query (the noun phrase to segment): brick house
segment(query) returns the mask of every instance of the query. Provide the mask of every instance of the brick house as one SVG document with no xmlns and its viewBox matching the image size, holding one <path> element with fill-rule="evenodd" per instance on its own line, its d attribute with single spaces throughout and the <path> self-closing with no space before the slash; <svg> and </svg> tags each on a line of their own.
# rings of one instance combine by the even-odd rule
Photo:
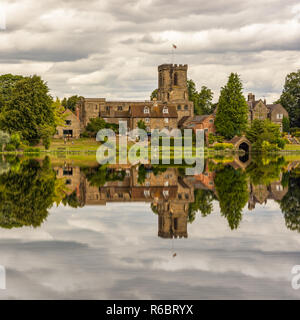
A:
<svg viewBox="0 0 300 320">
<path fill-rule="evenodd" d="M 55 133 L 54 138 L 80 138 L 81 128 L 78 111 L 77 112 L 77 117 L 71 110 L 67 109 L 64 113 L 64 120 L 65 124 L 62 126 L 58 126 L 56 130 L 56 135 Z"/>
</svg>

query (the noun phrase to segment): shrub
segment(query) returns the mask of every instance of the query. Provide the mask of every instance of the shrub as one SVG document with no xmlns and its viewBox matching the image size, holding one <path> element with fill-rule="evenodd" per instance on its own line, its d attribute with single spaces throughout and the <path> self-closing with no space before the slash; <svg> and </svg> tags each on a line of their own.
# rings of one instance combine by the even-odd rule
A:
<svg viewBox="0 0 300 320">
<path fill-rule="evenodd" d="M 11 152 L 16 150 L 16 147 L 11 143 L 7 144 L 5 147 L 5 151 Z"/>
<path fill-rule="evenodd" d="M 11 144 L 16 148 L 14 149 L 18 149 L 21 143 L 21 139 L 19 134 L 17 133 L 13 133 L 11 136 L 10 140 L 10 144 Z"/>
<path fill-rule="evenodd" d="M 233 144 L 229 143 L 217 143 L 213 146 L 215 150 L 223 150 L 230 149 L 230 150 L 234 148 Z"/>
<path fill-rule="evenodd" d="M 29 147 L 25 149 L 24 152 L 25 153 L 40 153 L 40 149 L 38 148 L 33 147 Z"/>
</svg>

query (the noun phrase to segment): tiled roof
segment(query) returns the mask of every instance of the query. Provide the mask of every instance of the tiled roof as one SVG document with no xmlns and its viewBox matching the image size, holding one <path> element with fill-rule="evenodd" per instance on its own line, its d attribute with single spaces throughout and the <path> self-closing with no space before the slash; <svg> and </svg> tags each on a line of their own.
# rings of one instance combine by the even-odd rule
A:
<svg viewBox="0 0 300 320">
<path fill-rule="evenodd" d="M 139 105 L 132 105 L 131 108 L 131 113 L 132 117 L 139 118 L 178 118 L 178 115 L 175 106 L 167 106 L 161 105 L 148 107 L 149 109 L 149 113 L 145 113 L 144 110 L 145 106 L 147 109 L 147 106 Z M 168 110 L 168 113 L 164 113 L 163 110 L 165 106 Z"/>
</svg>

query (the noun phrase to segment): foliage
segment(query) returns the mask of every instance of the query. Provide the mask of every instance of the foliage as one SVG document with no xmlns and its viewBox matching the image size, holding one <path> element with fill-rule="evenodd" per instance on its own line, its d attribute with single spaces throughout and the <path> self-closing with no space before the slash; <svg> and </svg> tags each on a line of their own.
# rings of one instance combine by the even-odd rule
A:
<svg viewBox="0 0 300 320">
<path fill-rule="evenodd" d="M 267 158 L 260 156 L 262 155 L 257 156 L 253 155 L 251 163 L 247 168 L 246 171 L 250 178 L 250 182 L 254 185 L 264 185 L 269 186 L 272 182 L 280 180 L 281 174 L 286 163 L 283 157 L 272 157 L 272 159 Z"/>
<path fill-rule="evenodd" d="M 118 132 L 118 125 L 116 124 L 112 124 L 108 123 L 102 118 L 92 118 L 86 127 L 86 131 L 81 135 L 84 137 L 95 137 L 97 134 L 99 130 L 106 129 L 111 129 L 115 132 Z"/>
<path fill-rule="evenodd" d="M 288 114 L 289 114 L 290 124 L 293 127 L 300 127 L 300 70 L 296 71 L 298 72 L 293 72 L 287 75 L 283 91 L 278 103 L 281 103 L 283 107 L 287 110 Z"/>
<path fill-rule="evenodd" d="M 18 75 L 6 74 L 0 76 L 0 112 L 1 112 L 4 106 L 10 99 L 12 95 L 12 91 L 14 87 L 18 81 L 23 79 L 23 77 Z"/>
<path fill-rule="evenodd" d="M 147 128 L 145 122 L 143 120 L 139 120 L 137 124 L 138 128 L 146 131 Z"/>
<path fill-rule="evenodd" d="M 280 206 L 281 210 L 284 215 L 286 225 L 288 229 L 293 230 L 300 232 L 300 177 L 295 175 L 296 174 L 291 174 L 289 178 L 289 186 L 287 194 L 284 197 L 280 202 Z"/>
<path fill-rule="evenodd" d="M 53 201 L 54 187 L 56 178 L 55 173 L 51 168 L 48 161 L 44 159 L 42 167 L 38 161 L 30 159 L 31 160 L 25 160 L 20 166 L 18 171 L 10 171 L 1 175 L 0 178 L 0 226 L 4 228 L 10 228 L 27 226 L 39 227 L 48 215 L 48 210 L 52 205 Z"/>
<path fill-rule="evenodd" d="M 51 136 L 53 135 L 56 127 L 54 113 L 52 107 L 52 101 L 47 84 L 38 76 L 34 76 L 20 79 L 11 90 L 11 95 L 9 100 L 5 104 L 0 115 L 0 127 L 10 133 L 17 132 L 21 134 L 23 139 L 27 141 L 32 145 L 37 144 L 41 138 L 41 128 L 46 125 L 52 128 Z"/>
<path fill-rule="evenodd" d="M 144 165 L 143 164 L 139 166 L 138 171 L 138 182 L 140 185 L 144 183 L 146 178 L 147 171 Z"/>
<path fill-rule="evenodd" d="M 290 122 L 289 118 L 285 117 L 283 117 L 282 124 L 283 128 L 283 132 L 288 133 L 290 130 Z"/>
<path fill-rule="evenodd" d="M 247 130 L 246 135 L 249 140 L 253 143 L 253 150 L 256 151 L 264 152 L 277 151 L 284 148 L 285 144 L 285 140 L 281 138 L 281 134 L 279 125 L 272 123 L 269 119 L 265 120 L 261 120 L 255 119 L 252 123 L 250 128 Z"/>
<path fill-rule="evenodd" d="M 200 211 L 203 217 L 207 216 L 212 213 L 213 207 L 213 200 L 215 200 L 215 197 L 213 191 L 209 190 L 195 189 L 194 194 L 194 202 L 189 204 L 188 219 L 189 223 L 191 223 L 195 220 L 195 216 L 197 211 Z"/>
<path fill-rule="evenodd" d="M 226 139 L 222 136 L 219 136 L 212 133 L 209 133 L 208 138 L 209 145 L 210 144 L 212 144 L 216 142 L 221 143 Z"/>
<path fill-rule="evenodd" d="M 215 124 L 217 132 L 228 139 L 230 139 L 237 135 L 240 135 L 246 130 L 248 121 L 248 107 L 242 91 L 243 89 L 241 81 L 239 75 L 232 73 L 229 77 L 228 81 L 225 87 L 222 88 L 220 96 L 216 115 Z"/>
<path fill-rule="evenodd" d="M 65 206 L 68 205 L 73 208 L 76 208 L 81 207 L 80 201 L 77 196 L 76 189 L 75 191 L 70 194 L 71 195 L 66 195 L 62 201 L 62 202 Z"/>
<path fill-rule="evenodd" d="M 194 113 L 197 115 L 209 114 L 213 113 L 213 103 L 212 105 L 213 94 L 212 90 L 211 90 L 205 86 L 202 86 L 200 92 L 197 91 L 196 86 L 194 81 L 190 79 L 190 80 L 187 81 L 189 100 L 193 102 L 194 104 Z"/>
<path fill-rule="evenodd" d="M 74 112 L 76 108 L 77 103 L 83 98 L 83 97 L 76 95 L 74 95 L 68 98 L 64 98 L 61 103 L 64 108 L 67 109 L 68 109 Z"/>
<path fill-rule="evenodd" d="M 126 173 L 125 170 L 117 171 L 113 169 L 109 169 L 106 165 L 103 165 L 96 168 L 94 168 L 83 170 L 85 172 L 87 180 L 89 181 L 90 185 L 94 186 L 99 187 L 103 186 L 106 182 L 111 181 L 123 181 Z"/>
<path fill-rule="evenodd" d="M 223 216 L 227 218 L 229 225 L 231 229 L 237 229 L 239 225 L 242 218 L 242 211 L 246 204 L 249 196 L 248 191 L 247 178 L 246 173 L 242 172 L 242 170 L 236 170 L 230 166 L 227 166 L 220 170 L 216 172 L 215 183 L 216 190 L 218 199 L 219 199 L 220 209 Z"/>
<path fill-rule="evenodd" d="M 212 147 L 216 150 L 224 150 L 228 149 L 232 150 L 234 147 L 234 145 L 230 143 L 218 143 L 216 144 Z"/>
<path fill-rule="evenodd" d="M 10 135 L 7 133 L 0 130 L 0 144 L 1 150 L 3 150 L 5 146 L 10 140 Z"/>
<path fill-rule="evenodd" d="M 150 99 L 152 102 L 153 100 L 158 98 L 158 89 L 156 89 L 151 93 Z"/>
<path fill-rule="evenodd" d="M 5 151 L 10 152 L 17 150 L 16 149 L 16 147 L 12 144 L 10 143 L 5 146 Z"/>
</svg>

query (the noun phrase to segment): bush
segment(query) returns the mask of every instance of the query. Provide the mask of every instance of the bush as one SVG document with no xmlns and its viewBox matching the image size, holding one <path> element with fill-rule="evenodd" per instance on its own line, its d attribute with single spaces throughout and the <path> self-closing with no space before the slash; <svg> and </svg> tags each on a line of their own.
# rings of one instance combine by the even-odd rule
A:
<svg viewBox="0 0 300 320">
<path fill-rule="evenodd" d="M 209 145 L 210 144 L 212 144 L 216 142 L 221 143 L 226 139 L 222 136 L 215 135 L 211 133 L 209 133 L 208 138 Z"/>
<path fill-rule="evenodd" d="M 213 146 L 215 150 L 224 150 L 228 149 L 232 150 L 234 148 L 233 144 L 229 143 L 218 143 Z"/>
<path fill-rule="evenodd" d="M 11 144 L 16 148 L 14 149 L 18 149 L 21 143 L 21 139 L 19 134 L 17 133 L 13 133 L 11 136 L 10 140 L 10 144 Z"/>
<path fill-rule="evenodd" d="M 5 151 L 11 152 L 16 150 L 16 148 L 11 142 L 9 145 L 8 143 L 5 147 Z"/>
<path fill-rule="evenodd" d="M 29 147 L 25 149 L 24 152 L 25 153 L 40 153 L 40 149 L 38 148 L 33 147 Z"/>
</svg>

